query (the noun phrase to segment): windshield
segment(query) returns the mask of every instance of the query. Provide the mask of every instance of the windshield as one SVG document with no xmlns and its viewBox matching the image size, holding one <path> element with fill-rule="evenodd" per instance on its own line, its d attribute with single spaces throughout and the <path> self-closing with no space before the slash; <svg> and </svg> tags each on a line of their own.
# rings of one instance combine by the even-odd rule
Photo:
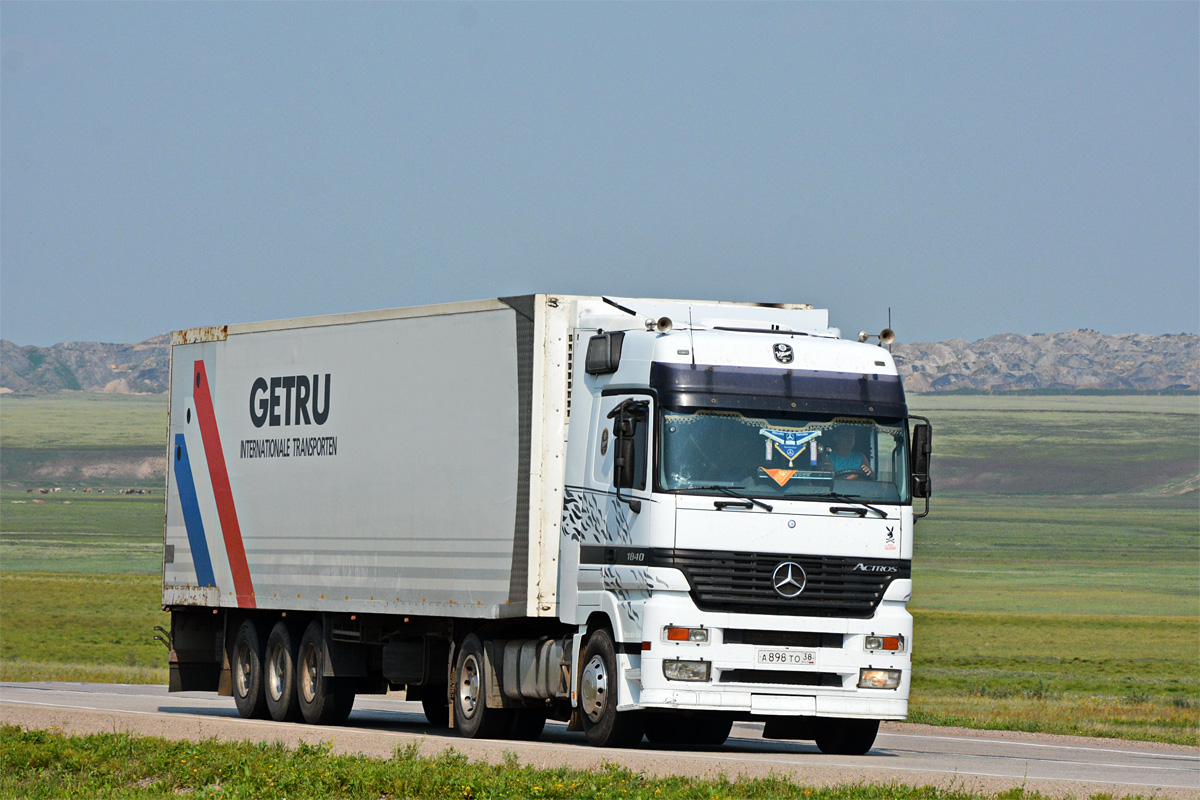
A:
<svg viewBox="0 0 1200 800">
<path fill-rule="evenodd" d="M 845 416 L 664 407 L 661 411 L 659 481 L 665 491 L 711 494 L 720 486 L 749 496 L 803 499 L 829 498 L 832 493 L 869 502 L 904 503 L 909 501 L 907 442 L 904 421 Z"/>
</svg>

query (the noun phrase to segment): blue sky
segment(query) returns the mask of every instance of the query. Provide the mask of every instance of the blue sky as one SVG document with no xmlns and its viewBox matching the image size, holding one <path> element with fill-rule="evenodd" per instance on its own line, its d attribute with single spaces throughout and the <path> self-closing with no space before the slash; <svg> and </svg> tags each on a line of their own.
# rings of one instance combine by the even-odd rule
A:
<svg viewBox="0 0 1200 800">
<path fill-rule="evenodd" d="M 4 3 L 0 8 L 0 335 L 23 345 L 73 340 L 135 341 L 176 328 L 547 291 L 551 292 L 814 303 L 847 332 L 882 328 L 889 310 L 903 342 L 1091 328 L 1107 333 L 1195 333 L 1200 324 L 1200 3 L 580 3 Z"/>
</svg>

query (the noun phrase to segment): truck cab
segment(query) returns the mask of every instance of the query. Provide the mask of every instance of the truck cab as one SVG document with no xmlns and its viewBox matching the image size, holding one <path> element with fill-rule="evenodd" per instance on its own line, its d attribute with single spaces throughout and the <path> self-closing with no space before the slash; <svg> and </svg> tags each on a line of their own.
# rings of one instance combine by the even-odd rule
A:
<svg viewBox="0 0 1200 800">
<path fill-rule="evenodd" d="M 815 739 L 832 752 L 866 752 L 882 719 L 905 719 L 911 672 L 911 564 L 914 515 L 909 415 L 893 359 L 883 347 L 841 340 L 824 312 L 808 308 L 689 308 L 667 304 L 640 308 L 623 318 L 602 307 L 580 317 L 573 348 L 586 357 L 575 360 L 563 514 L 558 616 L 586 632 L 607 628 L 616 655 L 609 672 L 586 658 L 581 670 L 584 728 L 595 728 L 608 715 L 638 712 L 653 740 L 672 741 L 672 731 L 716 738 L 736 718 L 763 718 L 768 736 Z M 588 707 L 588 699 L 616 688 L 615 708 Z"/>
</svg>

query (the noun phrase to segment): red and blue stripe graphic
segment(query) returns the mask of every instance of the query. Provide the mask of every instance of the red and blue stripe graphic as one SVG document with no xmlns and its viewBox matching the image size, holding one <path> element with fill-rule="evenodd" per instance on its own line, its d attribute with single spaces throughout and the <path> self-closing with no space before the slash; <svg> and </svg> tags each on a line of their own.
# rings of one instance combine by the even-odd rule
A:
<svg viewBox="0 0 1200 800">
<path fill-rule="evenodd" d="M 185 438 L 183 434 L 176 434 L 174 470 L 187 535 L 198 584 L 205 587 L 216 585 L 210 554 L 205 533 Z"/>
<path fill-rule="evenodd" d="M 223 538 L 232 576 L 238 607 L 256 608 L 253 584 L 249 570 L 239 522 L 217 424 L 205 366 L 201 359 L 194 362 L 194 403 Z"/>
</svg>

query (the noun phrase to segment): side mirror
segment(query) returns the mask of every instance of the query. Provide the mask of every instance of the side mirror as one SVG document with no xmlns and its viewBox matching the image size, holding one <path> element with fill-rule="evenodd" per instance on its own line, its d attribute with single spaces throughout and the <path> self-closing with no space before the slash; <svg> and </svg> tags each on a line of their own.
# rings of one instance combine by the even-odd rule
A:
<svg viewBox="0 0 1200 800">
<path fill-rule="evenodd" d="M 928 419 L 921 417 L 911 417 L 921 421 L 914 425 L 911 432 L 911 438 L 912 448 L 910 457 L 911 493 L 914 498 L 922 498 L 926 500 L 925 511 L 915 517 L 925 516 L 928 512 L 928 501 L 932 492 L 930 472 L 930 465 L 932 449 L 932 429 Z"/>
<path fill-rule="evenodd" d="M 614 467 L 616 487 L 629 489 L 633 488 L 635 472 L 634 468 L 635 444 L 629 434 L 618 436 L 616 443 L 616 449 Z"/>
<path fill-rule="evenodd" d="M 621 488 L 632 489 L 637 475 L 636 463 L 637 453 L 635 439 L 639 423 L 647 419 L 649 401 L 626 400 L 618 405 L 608 414 L 608 418 L 614 420 L 614 484 L 618 501 L 626 503 L 635 514 L 641 511 L 641 501 L 631 497 L 622 497 Z"/>
<path fill-rule="evenodd" d="M 927 421 L 914 426 L 912 432 L 912 449 L 911 472 L 914 477 L 920 476 L 925 479 L 925 483 L 928 484 L 928 479 L 932 449 L 931 428 Z M 926 494 L 918 496 L 929 496 Z"/>
</svg>

